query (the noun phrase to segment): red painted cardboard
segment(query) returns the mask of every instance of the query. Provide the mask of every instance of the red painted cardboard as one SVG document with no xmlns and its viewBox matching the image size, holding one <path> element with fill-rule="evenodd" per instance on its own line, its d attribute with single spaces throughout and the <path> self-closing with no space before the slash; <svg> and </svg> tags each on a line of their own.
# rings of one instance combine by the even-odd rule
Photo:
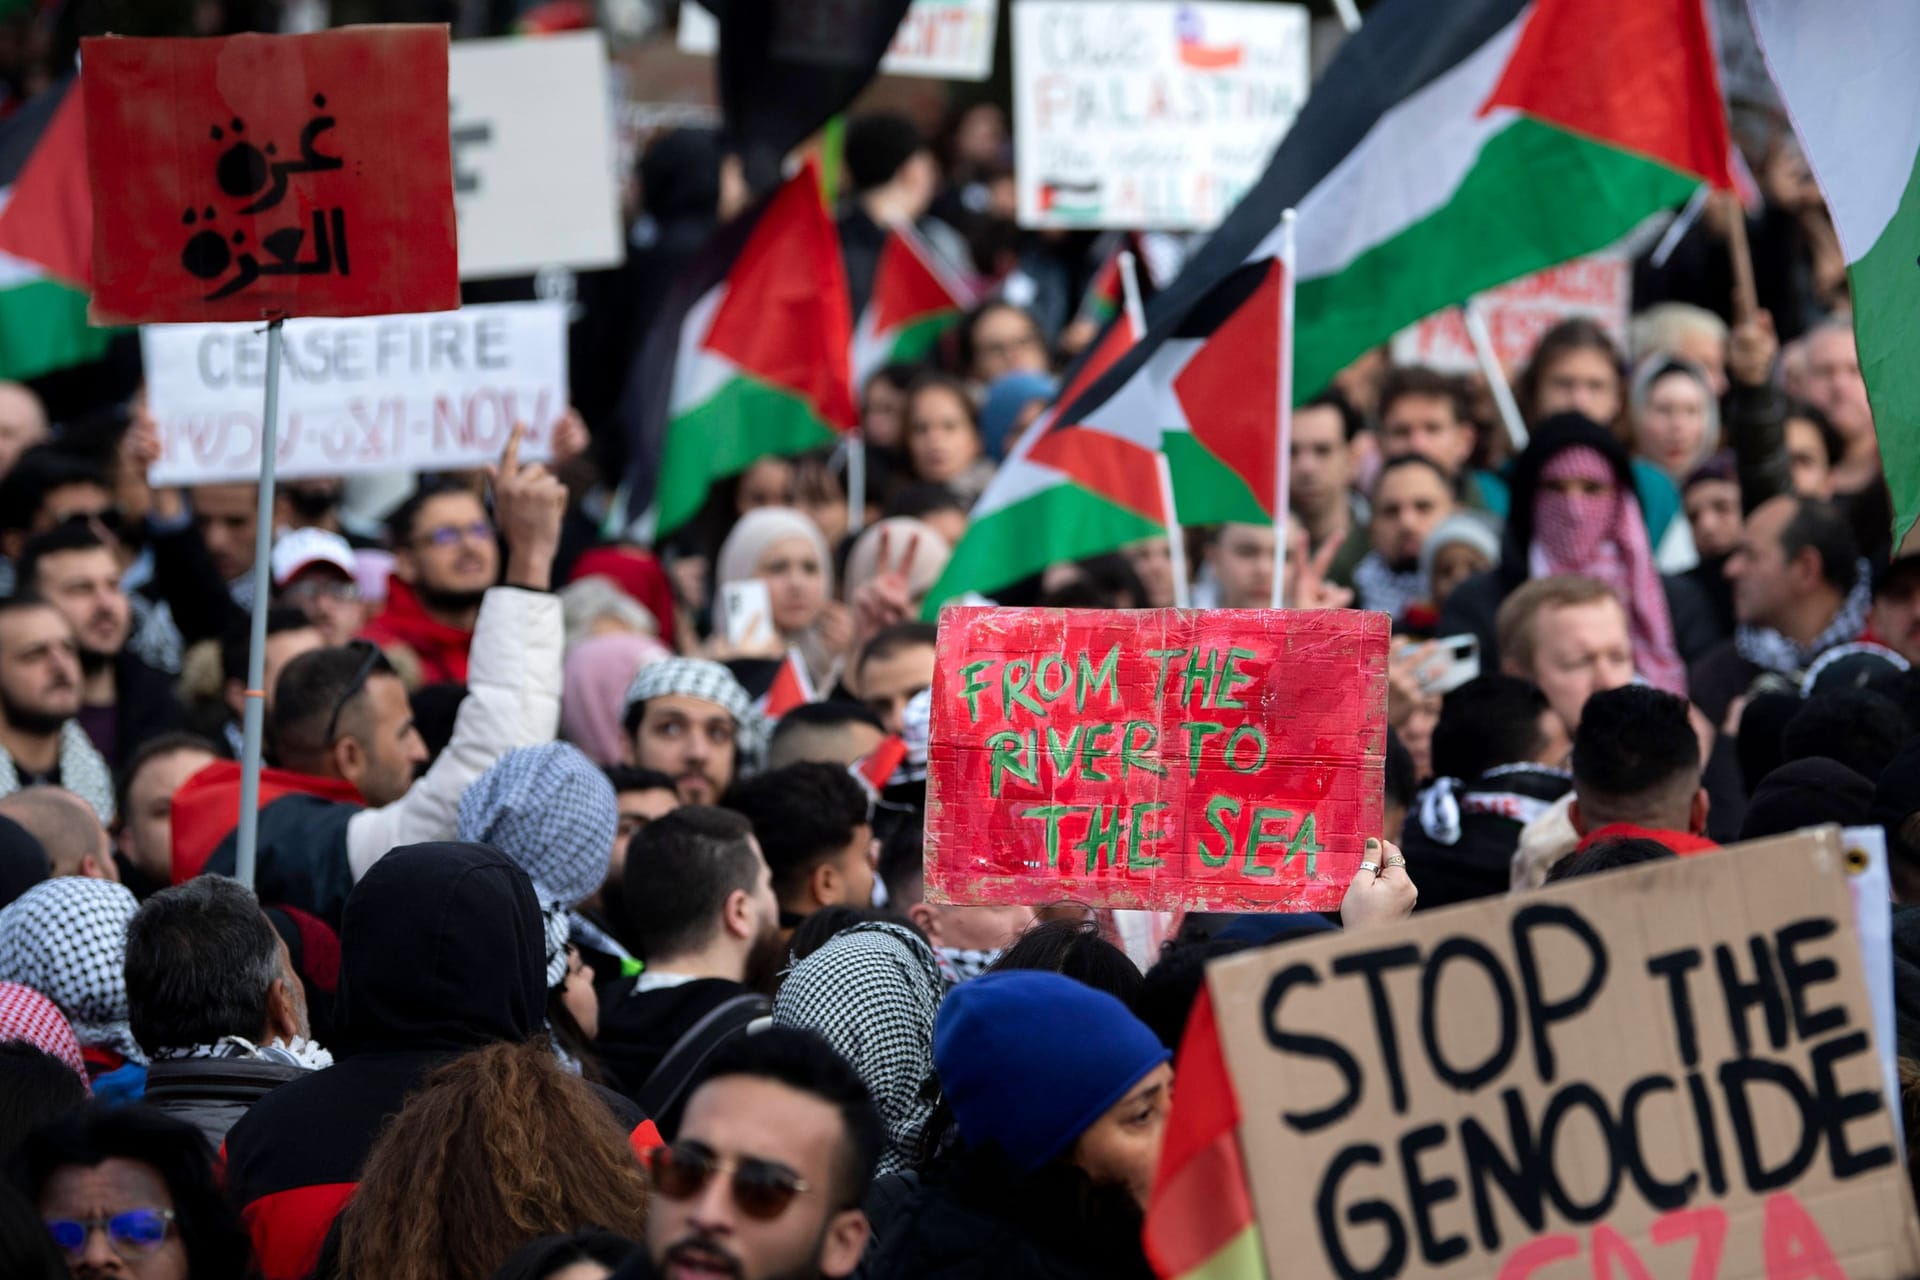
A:
<svg viewBox="0 0 1920 1280">
<path fill-rule="evenodd" d="M 1334 909 L 1357 867 L 1363 845 L 1382 825 L 1389 618 L 1359 611 L 1172 610 L 1118 611 L 956 607 L 942 612 L 932 697 L 925 854 L 927 900 L 938 903 L 1031 904 L 1071 899 L 1102 907 L 1222 911 Z"/>
<path fill-rule="evenodd" d="M 358 27 L 299 36 L 263 35 L 185 39 L 91 38 L 82 42 L 82 77 L 94 221 L 92 318 L 96 323 L 252 321 L 281 317 L 408 313 L 453 309 L 459 301 L 447 101 L 447 29 L 438 25 Z"/>
</svg>

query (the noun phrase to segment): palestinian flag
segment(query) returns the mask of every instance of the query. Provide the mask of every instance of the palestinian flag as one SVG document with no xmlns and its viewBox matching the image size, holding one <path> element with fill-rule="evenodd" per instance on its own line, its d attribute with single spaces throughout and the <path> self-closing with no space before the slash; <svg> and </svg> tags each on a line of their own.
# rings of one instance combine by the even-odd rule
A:
<svg viewBox="0 0 1920 1280">
<path fill-rule="evenodd" d="M 40 94 L 0 126 L 0 379 L 24 379 L 100 358 L 111 340 L 114 331 L 89 327 L 86 318 L 91 261 L 92 217 L 81 97 L 71 79 Z"/>
<path fill-rule="evenodd" d="M 974 508 L 968 529 L 926 602 L 930 617 L 944 601 L 971 589 L 988 593 L 1045 569 L 1051 563 L 1109 552 L 1138 540 L 1166 535 L 1155 456 L 1164 448 L 1172 457 L 1175 447 L 1206 451 L 1217 483 L 1234 486 L 1237 518 L 1269 521 L 1275 481 L 1284 276 L 1279 261 L 1268 259 L 1234 271 L 1185 315 L 1115 394 L 1101 401 L 1086 392 L 1133 349 L 1135 336 L 1125 316 L 1105 332 L 1064 388 L 1058 406 L 1026 433 Z M 1194 522 L 1181 500 L 1180 523 Z"/>
<path fill-rule="evenodd" d="M 911 229 L 895 228 L 886 237 L 876 269 L 872 294 L 855 327 L 853 342 L 853 386 L 863 387 L 869 376 L 889 363 L 924 360 L 945 331 L 954 325 L 972 303 L 972 291 L 939 266 Z"/>
<path fill-rule="evenodd" d="M 1281 212 L 1298 209 L 1293 391 L 1296 404 L 1320 392 L 1339 370 L 1410 323 L 1497 285 L 1614 243 L 1650 214 L 1684 204 L 1704 179 L 1726 189 L 1729 139 L 1702 0 L 1383 0 L 1336 55 L 1260 179 L 1151 307 L 1149 334 L 1064 412 L 1070 422 L 1098 422 L 1168 456 L 1182 524 L 1269 520 L 1270 481 L 1250 460 L 1273 449 L 1270 437 L 1242 440 L 1210 416 L 1267 379 L 1247 368 L 1243 384 L 1178 385 L 1183 349 L 1216 322 L 1227 280 L 1279 255 Z M 1027 563 L 1107 552 L 1143 535 L 1141 522 L 1097 492 L 1054 493 L 1072 480 L 1015 468 L 987 494 L 1027 516 Z M 943 585 L 955 592 L 1010 580 L 1019 574 L 956 576 L 965 556 L 958 554 Z M 1041 510 L 1079 526 L 1071 537 L 1035 520 Z M 1250 314 L 1236 324 L 1243 333 L 1261 322 Z M 1190 383 L 1217 377 L 1205 366 Z"/>
<path fill-rule="evenodd" d="M 770 721 L 777 721 L 794 708 L 816 700 L 816 694 L 804 660 L 797 649 L 790 649 L 776 672 L 767 693 L 760 699 L 756 709 Z"/>
<path fill-rule="evenodd" d="M 1157 1276 L 1187 1280 L 1265 1280 L 1267 1274 L 1258 1227 L 1237 1135 L 1240 1113 L 1213 1012 L 1209 987 L 1203 981 L 1179 1050 L 1175 1072 L 1178 1085 L 1146 1214 L 1143 1246 Z"/>
<path fill-rule="evenodd" d="M 1153 274 L 1139 238 L 1135 233 L 1127 232 L 1120 236 L 1114 248 L 1106 255 L 1084 294 L 1074 320 L 1104 325 L 1121 313 L 1125 304 L 1125 292 L 1120 262 L 1122 252 L 1132 252 L 1136 265 L 1136 280 L 1141 291 L 1143 304 L 1155 294 Z"/>
<path fill-rule="evenodd" d="M 811 163 L 715 236 L 678 280 L 630 387 L 627 407 L 638 430 L 627 496 L 630 511 L 656 504 L 656 535 L 676 530 L 701 510 L 713 482 L 738 473 L 763 456 L 796 454 L 832 444 L 858 422 L 849 370 L 852 318 L 837 233 L 822 204 L 817 171 Z"/>
<path fill-rule="evenodd" d="M 1877 426 L 1883 467 L 1894 502 L 1896 543 L 1920 520 L 1920 295 L 1916 263 L 1920 250 L 1920 79 L 1915 76 L 1914 59 L 1920 55 L 1920 33 L 1912 0 L 1857 0 L 1845 5 L 1806 5 L 1798 0 L 1748 0 L 1768 65 L 1830 209 L 1848 265 L 1859 359 Z"/>
</svg>

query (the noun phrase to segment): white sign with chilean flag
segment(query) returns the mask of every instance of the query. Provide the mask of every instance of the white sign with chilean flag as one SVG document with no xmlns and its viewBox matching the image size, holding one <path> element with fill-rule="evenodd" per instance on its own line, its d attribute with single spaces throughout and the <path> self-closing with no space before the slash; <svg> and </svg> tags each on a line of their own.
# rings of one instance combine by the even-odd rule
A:
<svg viewBox="0 0 1920 1280">
<path fill-rule="evenodd" d="M 1304 5 L 1157 0 L 1016 0 L 1013 11 L 1014 129 L 1020 224 L 1031 227 L 1210 230 L 1255 182 L 1307 96 L 1309 85 L 1309 18 Z"/>
</svg>

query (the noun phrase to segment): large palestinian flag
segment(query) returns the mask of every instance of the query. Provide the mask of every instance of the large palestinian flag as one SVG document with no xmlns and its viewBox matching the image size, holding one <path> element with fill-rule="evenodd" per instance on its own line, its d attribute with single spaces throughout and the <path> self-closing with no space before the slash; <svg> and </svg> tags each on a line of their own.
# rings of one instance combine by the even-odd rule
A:
<svg viewBox="0 0 1920 1280">
<path fill-rule="evenodd" d="M 92 233 L 92 219 L 81 96 L 71 80 L 42 92 L 0 126 L 0 379 L 23 379 L 100 358 L 112 338 L 112 330 L 91 328 L 86 321 Z"/>
<path fill-rule="evenodd" d="M 1910 0 L 1856 0 L 1844 5 L 1808 5 L 1799 0 L 1748 0 L 1769 66 L 1830 209 L 1848 265 L 1859 358 L 1874 413 L 1883 465 L 1896 510 L 1895 539 L 1903 538 L 1920 518 L 1920 81 L 1915 72 L 1920 55 L 1920 12 Z"/>
<path fill-rule="evenodd" d="M 1334 58 L 1260 180 L 1149 309 L 1150 333 L 1063 413 L 1070 422 L 1102 421 L 1169 455 L 1182 523 L 1269 520 L 1272 500 L 1247 458 L 1272 449 L 1272 440 L 1220 443 L 1226 431 L 1206 426 L 1243 416 L 1249 392 L 1268 385 L 1250 314 L 1214 340 L 1247 344 L 1210 360 L 1212 369 L 1247 364 L 1242 379 L 1176 378 L 1225 309 L 1217 291 L 1244 269 L 1278 257 L 1282 210 L 1298 209 L 1293 391 L 1296 403 L 1321 391 L 1341 368 L 1406 325 L 1495 285 L 1614 243 L 1650 214 L 1685 202 L 1704 178 L 1727 187 L 1728 134 L 1701 0 L 1384 0 Z M 1054 536 L 1027 559 L 1057 560 L 1106 551 L 1144 534 L 1113 515 L 1110 503 L 1065 479 L 1020 471 L 986 495 L 1051 513 L 1034 531 Z M 944 589 L 990 591 L 1001 582 L 963 581 L 949 572 Z M 1068 523 L 1111 531 L 1111 539 L 1053 532 Z"/>
<path fill-rule="evenodd" d="M 636 480 L 628 488 L 629 511 L 656 504 L 656 534 L 670 533 L 699 512 L 714 481 L 737 474 L 761 456 L 794 454 L 832 444 L 857 422 L 849 369 L 851 326 L 848 290 L 836 231 L 823 206 L 816 171 L 810 164 L 714 238 L 678 282 L 667 314 L 656 325 L 632 392 L 641 398 Z"/>
<path fill-rule="evenodd" d="M 869 377 L 886 364 L 924 360 L 937 342 L 972 303 L 972 291 L 937 264 L 934 256 L 910 229 L 896 228 L 888 232 L 877 264 L 871 298 L 856 323 L 853 342 L 853 376 L 855 389 L 863 387 Z"/>
</svg>

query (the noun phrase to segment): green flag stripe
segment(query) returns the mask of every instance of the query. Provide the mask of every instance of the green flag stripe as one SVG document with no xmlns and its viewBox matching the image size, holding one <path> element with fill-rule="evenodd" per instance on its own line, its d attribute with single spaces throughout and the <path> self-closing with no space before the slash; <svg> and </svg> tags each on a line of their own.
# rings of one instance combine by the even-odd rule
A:
<svg viewBox="0 0 1920 1280">
<path fill-rule="evenodd" d="M 962 538 L 946 568 L 926 598 L 923 613 L 931 621 L 942 603 L 969 590 L 989 594 L 1038 572 L 1054 562 L 1107 553 L 1142 539 L 1164 536 L 1164 527 L 1114 504 L 1077 485 L 1064 482 L 1026 496 L 975 520 Z"/>
<path fill-rule="evenodd" d="M 659 536 L 675 530 L 698 513 L 713 482 L 739 473 L 756 460 L 772 455 L 791 455 L 834 444 L 839 436 L 815 411 L 811 405 L 789 391 L 742 373 L 728 380 L 712 397 L 675 417 L 669 425 L 657 490 Z"/>
<path fill-rule="evenodd" d="M 87 295 L 50 279 L 38 279 L 0 289 L 0 379 L 24 379 L 97 359 L 103 354 L 116 331 L 89 327 L 86 317 Z"/>
<path fill-rule="evenodd" d="M 1899 541 L 1920 519 L 1920 257 L 1920 163 L 1917 159 L 1895 214 L 1871 249 L 1850 267 L 1855 329 L 1862 371 L 1867 386 L 1885 472 L 1896 512 L 1894 537 Z"/>
</svg>

